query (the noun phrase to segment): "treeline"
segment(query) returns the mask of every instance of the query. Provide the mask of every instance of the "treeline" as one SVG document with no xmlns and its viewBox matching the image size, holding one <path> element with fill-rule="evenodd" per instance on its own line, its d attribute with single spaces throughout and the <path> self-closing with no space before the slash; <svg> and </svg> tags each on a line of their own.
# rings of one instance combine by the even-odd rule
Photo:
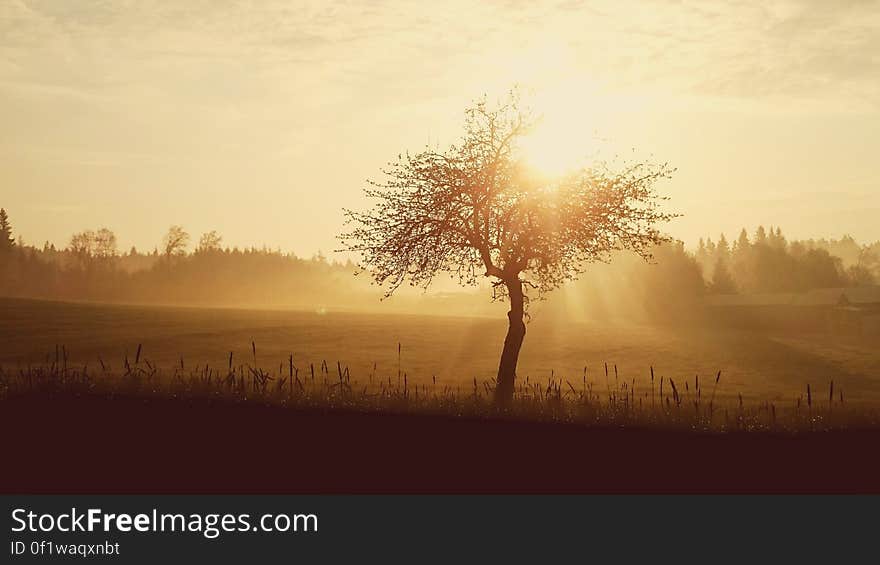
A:
<svg viewBox="0 0 880 565">
<path fill-rule="evenodd" d="M 767 229 L 760 225 L 751 237 L 744 228 L 731 244 L 723 233 L 715 242 L 710 238 L 700 239 L 695 258 L 704 273 L 708 291 L 716 294 L 799 292 L 820 288 L 845 287 L 875 285 L 880 278 L 880 242 L 869 245 L 859 245 L 853 238 L 846 236 L 838 240 L 816 240 L 788 241 L 779 227 Z"/>
<path fill-rule="evenodd" d="M 353 276 L 354 266 L 350 263 L 330 262 L 320 255 L 307 259 L 269 249 L 225 247 L 218 232 L 210 232 L 201 236 L 194 249 L 190 250 L 190 236 L 181 226 L 172 226 L 158 247 L 146 253 L 133 249 L 120 254 L 115 234 L 107 229 L 89 230 L 73 235 L 66 247 L 59 249 L 48 242 L 41 247 L 30 246 L 14 239 L 10 221 L 4 209 L 0 218 L 0 295 L 71 300 L 207 305 L 212 304 L 241 305 L 312 306 L 326 302 L 341 306 L 356 304 L 367 289 Z"/>
<path fill-rule="evenodd" d="M 240 248 L 224 246 L 222 236 L 211 230 L 195 240 L 181 226 L 173 226 L 151 251 L 119 250 L 115 233 L 107 229 L 87 230 L 73 235 L 64 247 L 58 248 L 47 242 L 38 248 L 15 238 L 8 214 L 0 209 L 0 296 L 161 304 L 329 308 L 448 313 L 489 313 L 502 306 L 489 304 L 487 288 L 462 292 L 450 283 L 425 296 L 413 290 L 380 305 L 381 292 L 364 277 L 354 277 L 355 267 L 351 262 L 333 262 L 320 255 L 304 258 L 268 248 Z M 819 288 L 873 285 L 880 279 L 880 243 L 863 247 L 847 236 L 839 240 L 788 241 L 779 228 L 758 228 L 751 237 L 744 229 L 732 244 L 723 234 L 717 240 L 701 239 L 695 252 L 687 250 L 681 241 L 655 248 L 653 261 L 648 264 L 631 254 L 619 253 L 609 264 L 595 263 L 575 282 L 549 295 L 549 301 L 533 306 L 562 317 L 590 319 L 669 319 L 693 315 L 705 294 L 796 292 Z"/>
</svg>

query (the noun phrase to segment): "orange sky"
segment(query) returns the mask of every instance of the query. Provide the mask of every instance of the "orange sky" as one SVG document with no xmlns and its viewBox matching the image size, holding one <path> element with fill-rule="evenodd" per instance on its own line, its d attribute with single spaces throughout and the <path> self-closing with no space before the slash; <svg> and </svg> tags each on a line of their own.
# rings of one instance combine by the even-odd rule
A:
<svg viewBox="0 0 880 565">
<path fill-rule="evenodd" d="M 483 92 L 495 97 L 517 82 L 531 90 L 546 119 L 544 135 L 558 160 L 595 151 L 655 158 L 680 168 L 674 180 L 661 187 L 685 216 L 669 226 L 672 234 L 687 240 L 724 231 L 734 235 L 742 225 L 779 224 L 792 238 L 851 235 L 863 240 L 880 239 L 880 188 L 876 169 L 880 144 L 880 10 L 878 2 L 494 2 L 324 2 L 154 1 L 104 2 L 0 0 L 0 205 L 8 209 L 16 229 L 29 242 L 65 244 L 73 231 L 106 226 L 116 231 L 123 247 L 153 248 L 171 223 L 181 223 L 195 235 L 216 228 L 230 245 L 269 244 L 305 255 L 334 248 L 343 206 L 361 206 L 363 181 L 401 151 L 452 142 L 460 129 L 463 107 Z"/>
</svg>

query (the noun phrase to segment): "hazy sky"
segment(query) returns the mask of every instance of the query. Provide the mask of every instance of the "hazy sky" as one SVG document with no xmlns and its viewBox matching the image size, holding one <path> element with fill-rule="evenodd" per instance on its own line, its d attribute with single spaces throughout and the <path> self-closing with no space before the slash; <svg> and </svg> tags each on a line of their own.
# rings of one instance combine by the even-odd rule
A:
<svg viewBox="0 0 880 565">
<path fill-rule="evenodd" d="M 179 222 L 194 234 L 218 228 L 229 245 L 269 244 L 305 254 L 334 249 L 343 206 L 361 206 L 363 182 L 402 150 L 455 141 L 467 103 L 484 92 L 495 97 L 517 82 L 531 89 L 560 148 L 581 148 L 634 149 L 636 155 L 669 162 L 680 170 L 663 188 L 683 216 L 668 231 L 687 240 L 723 230 L 735 235 L 741 225 L 780 224 L 791 237 L 852 235 L 861 239 L 880 239 L 880 3 L 864 1 L 770 2 L 516 2 L 326 2 L 209 0 L 178 2 L 119 0 L 94 1 L 0 0 L 0 201 L 27 242 L 65 244 L 73 231 L 106 226 L 117 232 L 121 245 L 152 249 L 170 224 Z"/>
</svg>

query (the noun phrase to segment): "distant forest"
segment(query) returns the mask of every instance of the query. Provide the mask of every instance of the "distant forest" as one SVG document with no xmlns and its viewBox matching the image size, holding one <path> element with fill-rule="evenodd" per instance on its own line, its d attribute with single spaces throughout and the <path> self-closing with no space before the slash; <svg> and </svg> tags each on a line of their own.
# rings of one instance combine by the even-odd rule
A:
<svg viewBox="0 0 880 565">
<path fill-rule="evenodd" d="M 153 304 L 335 308 L 379 308 L 383 311 L 408 310 L 421 312 L 488 313 L 487 294 L 481 290 L 462 293 L 409 293 L 379 305 L 380 292 L 363 277 L 353 277 L 356 268 L 351 262 L 332 261 L 321 255 L 305 258 L 266 248 L 225 247 L 221 234 L 211 231 L 194 240 L 181 226 L 172 226 L 152 251 L 119 250 L 115 233 L 105 228 L 75 233 L 62 249 L 46 241 L 41 247 L 27 244 L 13 232 L 13 224 L 5 210 L 0 210 L 0 296 Z M 695 251 L 688 251 L 680 241 L 657 248 L 650 265 L 633 256 L 621 253 L 608 264 L 595 264 L 543 307 L 552 312 L 598 319 L 664 317 L 685 311 L 709 294 L 798 292 L 819 288 L 875 285 L 880 279 L 880 242 L 863 246 L 848 236 L 837 240 L 788 241 L 779 228 L 759 228 L 751 235 L 744 229 L 731 244 L 725 236 L 701 239 Z"/>
<path fill-rule="evenodd" d="M 65 247 L 59 248 L 47 241 L 40 248 L 15 239 L 7 213 L 0 214 L 0 295 L 51 299 L 170 304 L 312 306 L 326 301 L 345 306 L 356 304 L 359 297 L 354 294 L 353 264 L 332 262 L 320 255 L 307 259 L 265 248 L 231 248 L 223 245 L 222 237 L 214 231 L 204 234 L 193 245 L 189 234 L 179 226 L 172 226 L 158 246 L 145 253 L 134 248 L 122 253 L 118 248 L 116 235 L 106 228 L 84 231 L 73 235 Z"/>
<path fill-rule="evenodd" d="M 848 235 L 838 240 L 820 240 L 788 241 L 780 228 L 758 227 L 752 238 L 744 228 L 732 244 L 722 233 L 714 243 L 711 238 L 700 239 L 695 257 L 702 269 L 710 292 L 721 294 L 749 293 L 803 292 L 811 289 L 875 285 L 880 278 L 880 241 L 870 245 L 861 245 Z"/>
</svg>

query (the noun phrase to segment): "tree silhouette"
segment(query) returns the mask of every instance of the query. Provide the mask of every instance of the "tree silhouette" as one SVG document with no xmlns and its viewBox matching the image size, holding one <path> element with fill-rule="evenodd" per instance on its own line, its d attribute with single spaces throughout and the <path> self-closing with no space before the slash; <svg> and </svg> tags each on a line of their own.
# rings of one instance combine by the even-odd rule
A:
<svg viewBox="0 0 880 565">
<path fill-rule="evenodd" d="M 729 269 L 727 260 L 720 257 L 716 260 L 711 285 L 711 289 L 713 293 L 720 294 L 735 294 L 737 291 L 736 283 Z"/>
<path fill-rule="evenodd" d="M 116 234 L 107 228 L 102 228 L 95 232 L 94 239 L 94 254 L 97 258 L 105 260 L 114 258 L 118 255 L 117 240 Z"/>
<path fill-rule="evenodd" d="M 77 260 L 81 267 L 86 268 L 94 255 L 96 236 L 95 232 L 91 230 L 87 230 L 77 233 L 71 236 L 68 248 Z"/>
<path fill-rule="evenodd" d="M 387 287 L 388 297 L 404 282 L 427 288 L 438 273 L 453 273 L 462 285 L 475 284 L 485 276 L 492 280 L 493 298 L 509 300 L 508 327 L 497 374 L 496 401 L 505 405 L 513 398 L 517 361 L 526 331 L 525 321 L 530 291 L 539 296 L 576 277 L 591 262 L 608 260 L 612 250 L 629 249 L 649 259 L 652 247 L 667 240 L 654 226 L 674 216 L 659 209 L 659 199 L 653 185 L 673 172 L 667 166 L 644 163 L 628 164 L 616 171 L 604 163 L 550 179 L 530 170 L 522 157 L 518 144 L 536 122 L 514 94 L 496 107 L 490 107 L 484 99 L 467 109 L 463 139 L 445 151 L 428 149 L 413 155 L 402 155 L 385 170 L 386 181 L 372 182 L 365 192 L 376 204 L 364 212 L 345 210 L 349 231 L 338 236 L 346 249 L 359 255 L 361 268 L 370 273 L 376 282 Z"/>
<path fill-rule="evenodd" d="M 221 248 L 222 241 L 222 237 L 216 230 L 212 230 L 203 234 L 200 238 L 197 250 L 202 253 L 216 251 Z"/>
<path fill-rule="evenodd" d="M 12 233 L 12 228 L 6 210 L 0 207 L 0 252 L 11 250 L 15 245 L 15 240 Z"/>
<path fill-rule="evenodd" d="M 190 236 L 180 225 L 172 225 L 166 234 L 163 239 L 163 250 L 166 258 L 184 254 L 189 243 Z"/>
</svg>

